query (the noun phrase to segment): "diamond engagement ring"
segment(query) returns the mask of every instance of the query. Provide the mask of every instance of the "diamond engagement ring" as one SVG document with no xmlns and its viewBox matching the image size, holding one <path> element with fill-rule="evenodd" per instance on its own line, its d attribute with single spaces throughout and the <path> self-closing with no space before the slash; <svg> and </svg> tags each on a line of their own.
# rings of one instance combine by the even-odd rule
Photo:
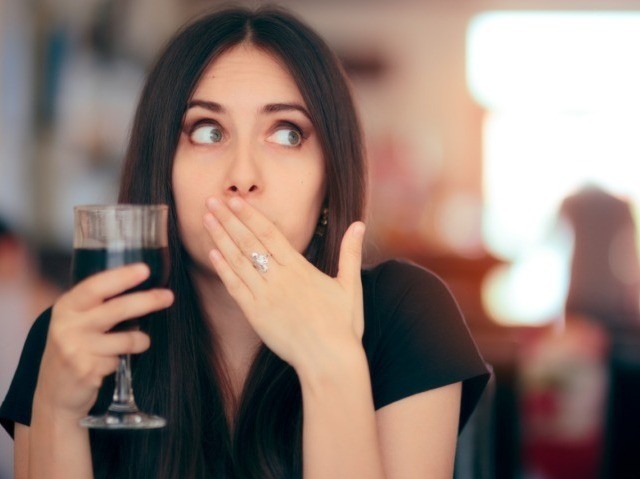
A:
<svg viewBox="0 0 640 479">
<path fill-rule="evenodd" d="M 255 269 L 262 273 L 268 273 L 268 262 L 269 254 L 261 254 L 254 251 L 251 255 L 251 260 L 253 265 Z"/>
</svg>

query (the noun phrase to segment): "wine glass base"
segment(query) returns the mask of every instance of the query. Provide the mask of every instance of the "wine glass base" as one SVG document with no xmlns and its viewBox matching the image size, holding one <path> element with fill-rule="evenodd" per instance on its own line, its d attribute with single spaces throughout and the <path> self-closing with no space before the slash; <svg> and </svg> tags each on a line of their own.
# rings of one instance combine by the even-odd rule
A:
<svg viewBox="0 0 640 479">
<path fill-rule="evenodd" d="M 100 416 L 88 416 L 80 420 L 80 425 L 84 427 L 95 429 L 155 429 L 164 427 L 166 424 L 166 420 L 158 416 L 152 415 L 137 411 L 135 412 L 119 412 L 110 411 Z"/>
</svg>

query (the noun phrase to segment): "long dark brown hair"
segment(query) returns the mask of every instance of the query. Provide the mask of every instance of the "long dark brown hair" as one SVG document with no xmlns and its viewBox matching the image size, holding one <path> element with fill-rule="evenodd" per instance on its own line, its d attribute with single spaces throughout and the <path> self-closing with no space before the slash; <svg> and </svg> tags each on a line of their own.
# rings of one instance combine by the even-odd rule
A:
<svg viewBox="0 0 640 479">
<path fill-rule="evenodd" d="M 152 315 L 144 324 L 153 341 L 150 350 L 136 358 L 134 366 L 134 383 L 139 406 L 168 418 L 168 426 L 160 431 L 124 433 L 92 432 L 93 461 L 97 477 L 174 478 L 198 478 L 202 477 L 278 479 L 302 477 L 302 410 L 300 384 L 294 369 L 263 345 L 255 356 L 233 424 L 227 422 L 224 406 L 230 399 L 228 382 L 216 345 L 225 340 L 216 336 L 200 307 L 198 296 L 189 274 L 189 258 L 180 241 L 171 180 L 172 165 L 187 104 L 204 70 L 223 53 L 245 41 L 272 55 L 286 67 L 297 85 L 306 104 L 322 148 L 327 186 L 325 205 L 328 210 L 328 223 L 324 235 L 314 235 L 305 253 L 308 260 L 329 275 L 336 275 L 341 239 L 348 226 L 364 216 L 366 189 L 366 170 L 360 129 L 348 85 L 337 58 L 318 35 L 295 17 L 279 8 L 264 7 L 256 10 L 230 8 L 207 14 L 183 28 L 167 45 L 149 75 L 138 106 L 123 170 L 119 201 L 129 203 L 166 203 L 170 206 L 169 243 L 172 270 L 169 287 L 175 292 L 175 304 L 168 310 Z M 113 384 L 110 378 L 103 386 L 95 410 L 106 408 Z"/>
</svg>

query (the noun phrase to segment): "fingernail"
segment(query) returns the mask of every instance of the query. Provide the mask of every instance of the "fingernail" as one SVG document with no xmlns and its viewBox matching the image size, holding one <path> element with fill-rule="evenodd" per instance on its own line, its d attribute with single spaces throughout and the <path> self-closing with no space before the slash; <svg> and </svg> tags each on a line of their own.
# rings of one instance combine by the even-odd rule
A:
<svg viewBox="0 0 640 479">
<path fill-rule="evenodd" d="M 366 225 L 363 223 L 358 223 L 354 228 L 355 233 L 361 235 L 363 235 L 366 229 Z"/>
<path fill-rule="evenodd" d="M 162 299 L 168 302 L 172 302 L 174 298 L 174 294 L 171 290 L 165 289 L 163 290 L 162 291 Z"/>
<path fill-rule="evenodd" d="M 218 199 L 212 197 L 207 200 L 207 206 L 212 210 L 216 210 L 220 207 L 220 203 Z"/>
<path fill-rule="evenodd" d="M 204 219 L 205 224 L 210 227 L 215 227 L 218 223 L 217 219 L 210 213 L 206 213 L 208 214 L 205 214 Z"/>
<path fill-rule="evenodd" d="M 137 263 L 135 267 L 135 272 L 139 275 L 143 277 L 145 277 L 149 275 L 150 274 L 150 270 L 149 266 L 145 263 Z"/>
<path fill-rule="evenodd" d="M 239 198 L 233 198 L 229 200 L 229 205 L 231 209 L 235 211 L 239 211 L 242 207 L 242 200 Z"/>
</svg>

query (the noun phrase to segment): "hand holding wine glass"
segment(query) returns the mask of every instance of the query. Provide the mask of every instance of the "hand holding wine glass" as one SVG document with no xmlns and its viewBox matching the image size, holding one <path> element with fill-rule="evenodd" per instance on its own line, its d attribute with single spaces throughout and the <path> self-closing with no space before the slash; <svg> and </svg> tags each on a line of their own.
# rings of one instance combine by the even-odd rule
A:
<svg viewBox="0 0 640 479">
<path fill-rule="evenodd" d="M 76 207 L 76 233 L 74 242 L 73 277 L 77 284 L 54 305 L 36 393 L 36 400 L 45 402 L 51 411 L 79 419 L 84 417 L 94 404 L 103 378 L 117 370 L 115 399 L 105 415 L 85 418 L 81 424 L 88 427 L 115 428 L 140 428 L 163 427 L 164 419 L 142 413 L 136 408 L 130 381 L 129 354 L 139 354 L 150 346 L 149 336 L 138 330 L 117 329 L 118 325 L 170 306 L 174 295 L 167 289 L 154 289 L 166 284 L 168 276 L 168 256 L 166 240 L 166 205 L 159 209 L 165 212 L 154 219 L 142 219 L 150 214 L 140 212 L 141 206 L 117 205 L 85 213 Z M 165 231 L 157 235 L 149 230 Z M 130 208 L 138 209 L 138 213 L 131 213 Z M 123 226 L 132 222 L 138 226 Z"/>
</svg>

